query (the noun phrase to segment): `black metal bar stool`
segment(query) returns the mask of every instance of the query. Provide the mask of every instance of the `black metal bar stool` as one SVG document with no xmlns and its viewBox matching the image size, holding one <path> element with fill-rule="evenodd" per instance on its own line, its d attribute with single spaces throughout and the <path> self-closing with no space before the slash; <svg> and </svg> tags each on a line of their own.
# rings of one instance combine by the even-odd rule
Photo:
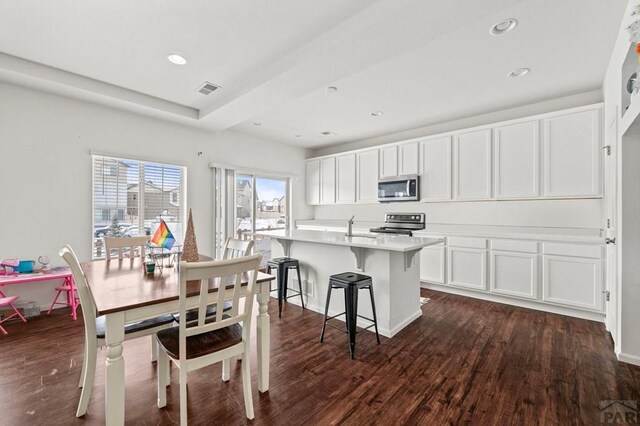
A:
<svg viewBox="0 0 640 426">
<path fill-rule="evenodd" d="M 330 276 L 329 287 L 326 302 L 322 332 L 320 338 L 320 342 L 323 342 L 325 330 L 328 321 L 341 315 L 345 315 L 345 320 L 349 337 L 349 341 L 351 358 L 355 358 L 356 325 L 358 316 L 373 323 L 362 330 L 365 330 L 375 326 L 376 339 L 379 346 L 380 342 L 377 324 L 377 319 L 371 277 L 356 273 L 348 272 Z M 335 315 L 331 317 L 327 317 L 330 303 L 331 293 L 333 288 L 341 288 L 345 290 L 345 312 Z M 373 315 L 373 320 L 357 314 L 358 300 L 358 291 L 362 289 L 368 289 L 370 296 Z M 330 327 L 336 328 L 330 324 Z"/>
<path fill-rule="evenodd" d="M 278 301 L 279 317 L 281 317 L 282 303 L 288 298 L 300 295 L 303 310 L 305 308 L 304 304 L 299 263 L 297 259 L 285 257 L 271 259 L 267 263 L 267 273 L 271 273 L 271 269 L 274 268 L 277 270 L 277 289 Z M 288 270 L 296 268 L 299 287 L 299 291 L 290 296 L 287 296 Z"/>
</svg>

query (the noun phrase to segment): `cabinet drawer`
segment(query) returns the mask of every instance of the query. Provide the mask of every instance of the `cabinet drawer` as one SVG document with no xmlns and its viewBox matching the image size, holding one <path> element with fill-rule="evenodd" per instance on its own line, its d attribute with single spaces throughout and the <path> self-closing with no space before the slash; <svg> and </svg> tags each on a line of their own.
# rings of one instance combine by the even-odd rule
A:
<svg viewBox="0 0 640 426">
<path fill-rule="evenodd" d="M 596 245 L 579 245 L 555 243 L 543 243 L 543 254 L 580 257 L 601 259 L 602 257 L 603 250 L 602 246 Z"/>
<path fill-rule="evenodd" d="M 494 250 L 508 251 L 530 253 L 538 253 L 538 244 L 536 241 L 514 240 L 495 240 L 491 240 L 491 249 Z"/>
<path fill-rule="evenodd" d="M 461 247 L 483 249 L 487 249 L 487 240 L 483 238 L 463 237 L 449 237 L 447 241 L 449 246 L 457 247 Z"/>
</svg>

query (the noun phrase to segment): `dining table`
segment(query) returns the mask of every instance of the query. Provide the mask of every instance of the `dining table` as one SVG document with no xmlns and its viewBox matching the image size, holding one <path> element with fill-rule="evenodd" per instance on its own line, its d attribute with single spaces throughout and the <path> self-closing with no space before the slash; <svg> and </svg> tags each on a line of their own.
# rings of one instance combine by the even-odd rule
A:
<svg viewBox="0 0 640 426">
<path fill-rule="evenodd" d="M 139 257 L 85 262 L 81 266 L 87 280 L 89 290 L 95 302 L 97 316 L 105 316 L 106 367 L 105 372 L 105 425 L 123 425 L 125 420 L 125 360 L 123 354 L 124 328 L 125 324 L 177 312 L 179 300 L 179 264 L 171 268 L 156 268 L 154 273 L 148 274 L 144 268 L 144 263 Z M 258 388 L 260 392 L 267 392 L 269 388 L 270 329 L 268 310 L 268 302 L 270 298 L 270 282 L 276 277 L 259 271 L 253 291 L 258 301 L 256 320 Z M 209 287 L 210 298 L 214 300 L 215 292 L 220 291 L 220 282 L 211 280 Z M 225 286 L 225 300 L 232 298 L 231 287 Z M 248 278 L 247 274 L 242 275 L 243 288 L 247 288 Z M 211 258 L 201 255 L 200 260 L 211 260 Z M 197 302 L 197 296 L 193 297 L 194 307 Z"/>
</svg>

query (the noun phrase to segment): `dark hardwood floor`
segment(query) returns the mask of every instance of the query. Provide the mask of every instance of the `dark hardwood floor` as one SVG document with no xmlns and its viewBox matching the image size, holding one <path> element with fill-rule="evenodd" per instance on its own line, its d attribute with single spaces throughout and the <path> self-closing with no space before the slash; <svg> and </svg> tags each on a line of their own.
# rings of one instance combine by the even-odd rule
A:
<svg viewBox="0 0 640 426">
<path fill-rule="evenodd" d="M 356 360 L 350 360 L 346 335 L 328 327 L 323 345 L 318 342 L 323 316 L 288 303 L 284 308 L 282 318 L 278 319 L 276 302 L 270 304 L 272 339 L 271 385 L 268 394 L 258 394 L 254 350 L 253 379 L 255 418 L 251 423 L 245 419 L 239 365 L 233 365 L 230 383 L 220 382 L 220 364 L 189 374 L 189 424 L 254 424 L 258 425 L 339 424 L 422 424 L 527 425 L 532 424 L 589 425 L 600 424 L 600 400 L 640 400 L 640 368 L 616 361 L 608 334 L 599 323 L 423 290 L 431 300 L 423 308 L 424 315 L 392 339 L 383 338 L 379 347 L 372 332 L 358 335 Z M 81 390 L 77 387 L 82 363 L 83 327 L 81 318 L 74 322 L 64 308 L 51 315 L 30 319 L 28 323 L 5 322 L 9 335 L 0 337 L 0 425 L 98 425 L 104 423 L 104 351 L 99 352 L 97 374 L 87 416 L 77 420 L 74 415 Z M 179 416 L 178 375 L 173 373 L 166 409 L 157 409 L 155 365 L 151 363 L 149 337 L 125 343 L 126 375 L 126 423 L 134 425 L 177 425 Z"/>
</svg>

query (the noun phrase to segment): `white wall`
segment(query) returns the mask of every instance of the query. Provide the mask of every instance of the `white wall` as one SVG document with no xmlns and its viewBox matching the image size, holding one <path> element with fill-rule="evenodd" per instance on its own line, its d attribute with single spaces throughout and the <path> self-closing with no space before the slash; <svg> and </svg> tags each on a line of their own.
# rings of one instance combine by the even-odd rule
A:
<svg viewBox="0 0 640 426">
<path fill-rule="evenodd" d="M 210 161 L 293 174 L 292 197 L 294 219 L 311 218 L 313 211 L 304 204 L 304 150 L 231 131 L 213 134 L 193 128 L 88 103 L 0 83 L 0 181 L 3 191 L 0 209 L 0 258 L 11 257 L 34 259 L 43 254 L 52 255 L 52 266 L 65 264 L 56 254 L 62 245 L 71 243 L 81 260 L 89 260 L 91 256 L 92 224 L 91 151 L 186 165 L 188 184 L 187 195 L 188 207 L 192 208 L 198 246 L 201 252 L 210 254 L 212 249 L 212 184 Z M 22 300 L 34 300 L 43 308 L 48 306 L 54 295 L 53 288 L 56 283 L 46 282 L 5 287 L 5 293 L 20 295 Z"/>
</svg>

